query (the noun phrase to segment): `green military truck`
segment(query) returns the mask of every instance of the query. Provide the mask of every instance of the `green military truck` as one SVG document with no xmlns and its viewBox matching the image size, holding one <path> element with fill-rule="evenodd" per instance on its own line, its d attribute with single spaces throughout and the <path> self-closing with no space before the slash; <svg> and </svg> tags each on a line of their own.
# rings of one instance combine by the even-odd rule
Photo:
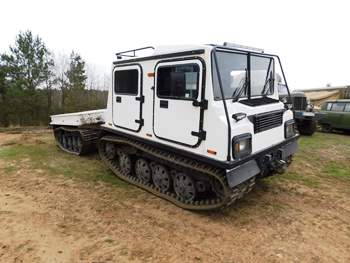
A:
<svg viewBox="0 0 350 263">
<path fill-rule="evenodd" d="M 347 131 L 345 132 L 350 132 L 350 99 L 343 99 L 339 100 L 334 100 L 325 102 L 321 107 L 321 113 L 323 113 L 322 118 L 318 120 L 318 122 L 324 132 L 331 132 L 333 129 Z"/>
<path fill-rule="evenodd" d="M 317 127 L 317 120 L 321 115 L 317 112 L 315 112 L 313 106 L 309 101 L 303 92 L 299 91 L 295 91 L 291 92 L 289 97 L 288 95 L 283 87 L 279 86 L 279 90 L 280 94 L 279 96 L 280 100 L 284 99 L 290 102 L 292 106 L 294 113 L 294 117 L 296 124 L 298 130 L 300 134 L 304 135 L 308 135 L 310 136 L 316 131 Z"/>
</svg>

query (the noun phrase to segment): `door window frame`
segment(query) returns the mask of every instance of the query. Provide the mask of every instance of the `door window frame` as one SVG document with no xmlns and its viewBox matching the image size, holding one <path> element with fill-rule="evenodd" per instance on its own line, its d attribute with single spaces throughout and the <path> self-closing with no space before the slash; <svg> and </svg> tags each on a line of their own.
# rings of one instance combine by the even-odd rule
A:
<svg viewBox="0 0 350 263">
<path fill-rule="evenodd" d="M 189 63 L 173 64 L 174 63 L 169 64 L 163 65 L 156 67 L 155 81 L 156 83 L 156 94 L 158 98 L 162 99 L 181 100 L 187 100 L 194 101 L 198 100 L 199 94 L 199 88 L 201 83 L 201 79 L 202 71 L 203 73 L 202 67 L 199 63 L 193 62 Z M 158 70 L 162 68 L 165 68 L 175 66 L 185 66 L 188 65 L 197 65 L 199 69 L 198 73 L 196 86 L 197 96 L 194 98 L 179 97 L 173 96 L 165 96 L 159 95 L 158 88 Z"/>
<path fill-rule="evenodd" d="M 115 94 L 122 95 L 124 95 L 137 96 L 139 92 L 140 86 L 140 70 L 141 69 L 132 67 L 133 68 L 118 70 L 114 70 L 113 73 L 113 85 Z M 117 92 L 116 87 L 116 81 L 115 76 L 116 72 L 121 71 L 130 71 L 132 70 L 137 70 L 137 88 L 136 93 L 122 92 Z"/>
</svg>

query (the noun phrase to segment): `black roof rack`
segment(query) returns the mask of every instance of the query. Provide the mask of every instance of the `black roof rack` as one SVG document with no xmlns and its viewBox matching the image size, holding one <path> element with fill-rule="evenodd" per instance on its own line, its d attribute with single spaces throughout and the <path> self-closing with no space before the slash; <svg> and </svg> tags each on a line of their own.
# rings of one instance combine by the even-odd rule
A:
<svg viewBox="0 0 350 263">
<path fill-rule="evenodd" d="M 125 51 L 119 52 L 116 53 L 117 59 L 122 59 L 124 57 L 129 57 L 131 58 L 136 57 L 136 52 L 139 51 L 143 50 L 152 49 L 154 50 L 155 48 L 152 46 L 147 46 L 145 47 L 134 49 L 129 50 Z M 133 54 L 128 54 L 128 53 L 132 53 Z"/>
</svg>

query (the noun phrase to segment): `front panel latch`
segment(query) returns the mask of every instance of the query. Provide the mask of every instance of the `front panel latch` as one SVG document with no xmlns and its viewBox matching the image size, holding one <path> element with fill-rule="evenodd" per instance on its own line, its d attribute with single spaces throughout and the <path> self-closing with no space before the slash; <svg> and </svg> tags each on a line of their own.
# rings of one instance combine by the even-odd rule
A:
<svg viewBox="0 0 350 263">
<path fill-rule="evenodd" d="M 205 140 L 206 138 L 206 131 L 202 130 L 201 130 L 198 132 L 192 131 L 191 134 L 192 136 L 196 136 L 197 137 L 201 140 Z"/>
<path fill-rule="evenodd" d="M 193 101 L 192 105 L 195 107 L 199 107 L 204 110 L 208 109 L 208 101 L 206 100 L 199 101 L 195 100 L 196 101 Z"/>
</svg>

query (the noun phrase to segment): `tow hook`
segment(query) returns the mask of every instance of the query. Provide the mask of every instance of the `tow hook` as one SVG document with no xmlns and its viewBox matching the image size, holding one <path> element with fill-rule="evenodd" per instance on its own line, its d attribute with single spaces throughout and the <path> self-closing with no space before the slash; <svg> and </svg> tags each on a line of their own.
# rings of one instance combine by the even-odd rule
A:
<svg viewBox="0 0 350 263">
<path fill-rule="evenodd" d="M 275 171 L 280 174 L 284 173 L 287 168 L 287 163 L 283 160 L 274 160 L 271 164 L 271 169 Z"/>
</svg>

